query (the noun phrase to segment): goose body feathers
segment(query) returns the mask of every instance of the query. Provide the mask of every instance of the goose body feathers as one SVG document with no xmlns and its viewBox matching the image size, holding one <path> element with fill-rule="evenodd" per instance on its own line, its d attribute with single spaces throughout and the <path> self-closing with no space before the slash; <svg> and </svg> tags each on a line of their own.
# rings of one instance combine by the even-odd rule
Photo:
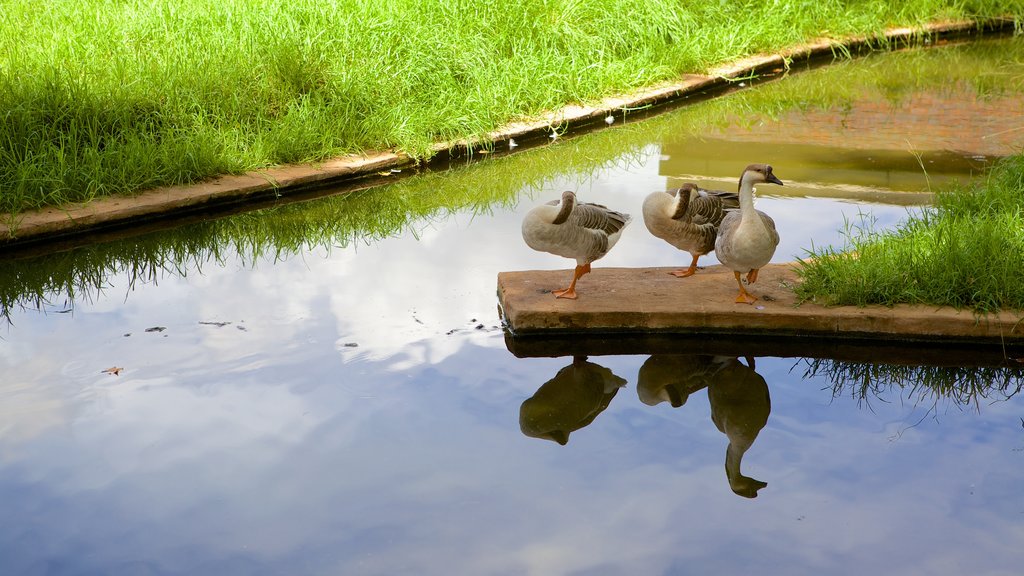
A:
<svg viewBox="0 0 1024 576">
<path fill-rule="evenodd" d="M 675 276 L 685 277 L 695 273 L 698 259 L 714 250 L 719 228 L 728 211 L 738 207 L 738 194 L 729 192 L 702 189 L 691 183 L 687 183 L 675 190 L 653 192 L 644 199 L 643 214 L 645 224 L 650 233 L 677 248 L 691 254 L 692 261 L 689 268 L 672 272 Z"/>
</svg>

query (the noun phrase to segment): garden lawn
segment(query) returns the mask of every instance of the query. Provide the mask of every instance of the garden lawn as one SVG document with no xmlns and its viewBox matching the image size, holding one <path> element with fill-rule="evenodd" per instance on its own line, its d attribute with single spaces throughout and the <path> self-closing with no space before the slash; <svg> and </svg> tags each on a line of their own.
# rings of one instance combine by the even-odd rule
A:
<svg viewBox="0 0 1024 576">
<path fill-rule="evenodd" d="M 942 20 L 1024 14 L 1024 0 L 908 0 L 768 0 L 737 2 L 714 0 L 448 0 L 287 0 L 55 0 L 48 2 L 6 0 L 0 16 L 0 213 L 15 214 L 30 209 L 178 184 L 285 163 L 312 162 L 349 153 L 391 148 L 425 158 L 432 143 L 484 135 L 502 125 L 569 104 L 586 102 L 669 80 L 753 53 L 774 51 L 814 38 L 882 33 L 883 29 Z"/>
</svg>

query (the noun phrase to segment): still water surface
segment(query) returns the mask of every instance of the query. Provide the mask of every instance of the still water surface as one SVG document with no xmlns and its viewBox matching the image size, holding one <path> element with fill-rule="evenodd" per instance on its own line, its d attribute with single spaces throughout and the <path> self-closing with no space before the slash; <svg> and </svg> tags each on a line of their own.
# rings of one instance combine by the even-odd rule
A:
<svg viewBox="0 0 1024 576">
<path fill-rule="evenodd" d="M 868 89 L 840 106 L 790 105 L 767 114 L 756 103 L 787 101 L 788 90 L 810 94 L 809 85 L 837 86 L 835 67 L 862 79 L 897 66 L 950 67 L 950 61 L 1020 58 L 1019 39 L 866 59 L 801 74 L 639 122 L 438 174 L 420 175 L 361 195 L 288 206 L 46 258 L 7 262 L 9 322 L 0 346 L 0 574 L 867 574 L 1018 574 L 1024 538 L 1024 408 L 1018 396 L 1021 371 L 1005 368 L 892 367 L 779 357 L 713 358 L 688 354 L 518 358 L 509 352 L 495 310 L 495 278 L 503 270 L 569 267 L 568 261 L 528 250 L 518 232 L 523 213 L 565 189 L 638 216 L 644 195 L 689 179 L 729 188 L 748 162 L 771 162 L 786 188 L 762 190 L 757 207 L 773 215 L 783 235 L 776 262 L 802 257 L 810 246 L 842 245 L 844 224 L 864 221 L 889 229 L 925 203 L 937 179 L 967 178 L 997 153 L 916 144 L 834 147 L 825 155 L 848 163 L 835 174 L 807 155 L 825 148 L 780 140 L 778 128 L 811 130 L 799 119 L 884 101 L 900 116 L 899 102 L 949 89 L 910 84 L 901 97 Z M 599 266 L 683 266 L 689 258 L 650 236 L 638 220 Z M 966 106 L 1019 95 L 969 85 L 958 94 Z M 338 232 L 334 215 L 361 210 L 379 226 Z M 436 192 L 442 209 L 419 211 L 411 199 Z M 401 214 L 397 228 L 383 223 L 385 210 Z M 731 133 L 751 144 L 720 145 Z M 829 130 L 856 124 L 850 113 Z M 486 200 L 457 200 L 467 189 Z"/>
</svg>

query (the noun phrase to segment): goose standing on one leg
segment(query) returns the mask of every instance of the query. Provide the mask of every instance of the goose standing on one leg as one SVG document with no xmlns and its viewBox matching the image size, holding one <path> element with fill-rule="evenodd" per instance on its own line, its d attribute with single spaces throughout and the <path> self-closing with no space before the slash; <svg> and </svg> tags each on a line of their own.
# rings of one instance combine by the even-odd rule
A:
<svg viewBox="0 0 1024 576">
<path fill-rule="evenodd" d="M 751 164 L 742 173 L 739 184 L 739 196 L 740 210 L 728 213 L 722 221 L 715 244 L 715 252 L 718 259 L 727 267 L 733 271 L 740 290 L 735 302 L 752 304 L 757 298 L 747 292 L 741 279 L 741 274 L 746 274 L 747 283 L 752 284 L 756 281 L 759 269 L 770 261 L 778 244 L 780 239 L 773 220 L 766 214 L 754 208 L 753 195 L 754 185 L 759 183 L 784 184 L 772 172 L 772 166 L 765 164 Z"/>
<path fill-rule="evenodd" d="M 687 277 L 695 273 L 699 257 L 714 251 L 717 232 L 727 210 L 738 206 L 737 193 L 704 190 L 691 183 L 684 183 L 679 189 L 653 192 L 646 197 L 643 204 L 643 214 L 645 225 L 652 235 L 666 241 L 673 246 L 691 254 L 692 260 L 688 268 L 670 272 L 677 277 Z"/>
<path fill-rule="evenodd" d="M 552 201 L 529 210 L 522 223 L 522 235 L 528 246 L 537 250 L 577 260 L 577 265 L 570 285 L 566 289 L 551 291 L 556 297 L 573 299 L 578 298 L 574 288 L 579 278 L 591 270 L 590 264 L 605 255 L 617 242 L 623 230 L 631 220 L 630 215 L 614 211 L 597 204 L 577 202 L 576 195 L 571 191 L 565 191 L 559 201 Z"/>
</svg>

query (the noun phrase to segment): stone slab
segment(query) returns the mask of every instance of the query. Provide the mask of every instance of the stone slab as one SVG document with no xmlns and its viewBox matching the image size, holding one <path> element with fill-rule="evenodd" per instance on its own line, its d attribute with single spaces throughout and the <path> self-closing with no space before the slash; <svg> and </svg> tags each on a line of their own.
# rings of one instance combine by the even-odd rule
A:
<svg viewBox="0 0 1024 576">
<path fill-rule="evenodd" d="M 641 334 L 785 336 L 948 343 L 1024 343 L 1024 324 L 1021 313 L 1007 312 L 978 316 L 971 311 L 925 305 L 825 307 L 814 303 L 798 303 L 792 287 L 798 282 L 795 264 L 773 264 L 762 269 L 758 281 L 747 289 L 761 299 L 753 305 L 735 303 L 737 288 L 732 272 L 719 265 L 705 267 L 689 278 L 677 278 L 668 273 L 675 268 L 596 268 L 577 283 L 578 300 L 556 299 L 550 291 L 565 287 L 571 278 L 572 270 L 516 271 L 498 273 L 499 312 L 509 332 L 516 337 L 564 335 Z"/>
</svg>

